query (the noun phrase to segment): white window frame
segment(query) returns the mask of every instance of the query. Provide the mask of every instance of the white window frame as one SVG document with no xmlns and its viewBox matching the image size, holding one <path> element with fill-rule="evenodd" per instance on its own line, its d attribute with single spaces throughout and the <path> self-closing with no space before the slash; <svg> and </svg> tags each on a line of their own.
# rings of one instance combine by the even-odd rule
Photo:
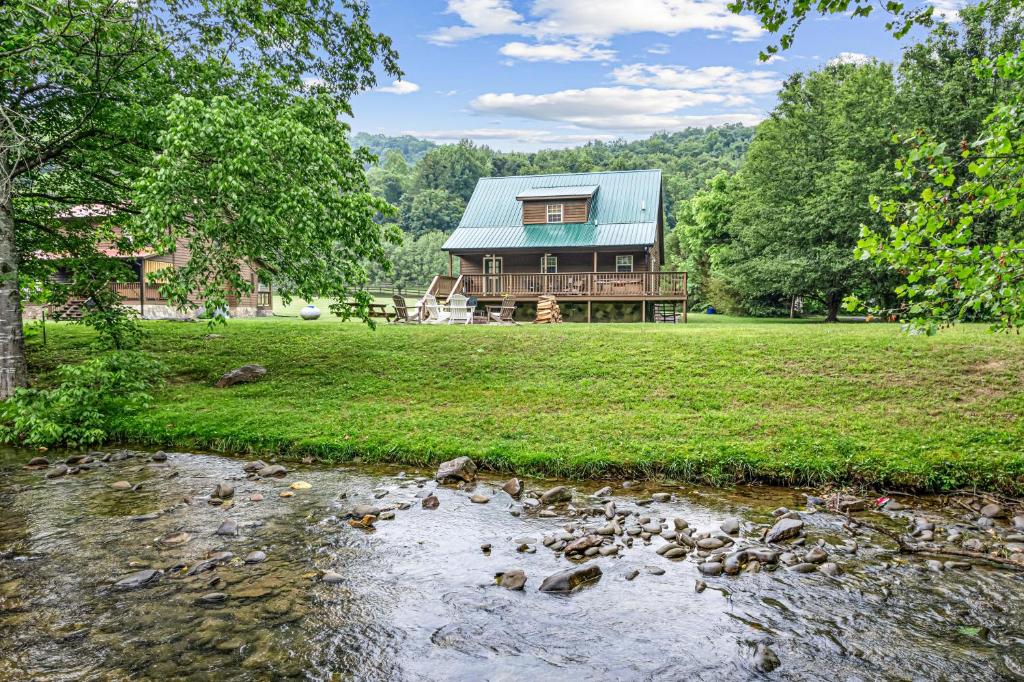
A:
<svg viewBox="0 0 1024 682">
<path fill-rule="evenodd" d="M 632 273 L 634 270 L 634 258 L 632 254 L 628 254 L 626 255 L 616 255 L 615 260 L 615 272 L 627 272 Z M 619 266 L 628 266 L 629 270 L 621 270 Z"/>
<path fill-rule="evenodd" d="M 541 273 L 546 274 L 557 274 L 558 270 L 558 259 L 557 255 L 551 254 L 544 254 L 541 259 Z"/>
<path fill-rule="evenodd" d="M 503 274 L 503 257 L 495 256 L 485 256 L 483 259 L 482 270 L 484 275 L 489 276 L 494 276 Z M 487 264 L 488 260 L 492 262 L 492 271 L 493 269 L 493 264 L 497 264 L 498 268 L 498 272 L 488 272 Z"/>
<path fill-rule="evenodd" d="M 564 223 L 564 204 L 546 204 L 546 223 Z M 553 219 L 552 215 L 557 215 L 557 219 Z"/>
</svg>

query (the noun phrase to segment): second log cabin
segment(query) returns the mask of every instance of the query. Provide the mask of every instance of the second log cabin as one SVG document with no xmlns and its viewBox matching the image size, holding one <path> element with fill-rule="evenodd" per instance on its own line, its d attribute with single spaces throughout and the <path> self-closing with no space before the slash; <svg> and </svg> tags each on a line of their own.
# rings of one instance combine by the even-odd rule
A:
<svg viewBox="0 0 1024 682">
<path fill-rule="evenodd" d="M 536 301 L 538 296 L 552 293 L 561 302 L 585 305 L 586 321 L 591 321 L 596 303 L 629 303 L 639 310 L 634 319 L 651 319 L 655 304 L 680 309 L 685 320 L 687 283 L 685 272 L 663 272 L 664 214 L 661 170 L 643 170 L 586 173 L 480 178 L 459 225 L 442 248 L 449 253 L 449 276 L 435 281 L 439 293 L 459 292 L 487 303 L 510 295 L 523 302 Z M 459 275 L 454 274 L 457 261 Z"/>
</svg>

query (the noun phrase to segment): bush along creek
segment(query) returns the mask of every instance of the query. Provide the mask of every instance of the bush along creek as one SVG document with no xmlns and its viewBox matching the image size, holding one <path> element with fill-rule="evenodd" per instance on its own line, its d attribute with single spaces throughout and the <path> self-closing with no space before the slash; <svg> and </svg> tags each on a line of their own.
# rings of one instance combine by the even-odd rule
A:
<svg viewBox="0 0 1024 682">
<path fill-rule="evenodd" d="M 1024 655 L 1017 642 L 1024 625 L 1024 596 L 1018 586 L 1024 561 L 1024 519 L 1014 499 L 963 494 L 928 498 L 758 487 L 723 489 L 626 481 L 587 483 L 495 478 L 463 456 L 429 472 L 248 461 L 213 455 L 119 450 L 37 455 L 9 449 L 0 459 L 0 679 L 224 678 L 371 679 L 454 679 L 704 678 L 761 673 L 793 679 L 1003 679 L 1024 674 Z"/>
</svg>

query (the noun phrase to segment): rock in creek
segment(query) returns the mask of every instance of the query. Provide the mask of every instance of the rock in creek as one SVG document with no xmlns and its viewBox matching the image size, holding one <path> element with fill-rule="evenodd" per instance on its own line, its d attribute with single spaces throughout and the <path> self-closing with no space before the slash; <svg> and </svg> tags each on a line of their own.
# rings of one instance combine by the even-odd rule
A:
<svg viewBox="0 0 1024 682">
<path fill-rule="evenodd" d="M 574 540 L 567 545 L 564 550 L 564 554 L 572 554 L 581 553 L 592 547 L 597 547 L 601 545 L 603 541 L 603 537 L 599 535 L 587 535 Z"/>
<path fill-rule="evenodd" d="M 249 553 L 244 559 L 244 563 L 249 564 L 255 564 L 264 562 L 267 558 L 267 556 L 265 552 L 257 550 Z"/>
<path fill-rule="evenodd" d="M 491 499 L 487 496 L 482 494 L 475 494 L 470 497 L 470 501 L 477 504 L 484 504 L 488 503 Z"/>
<path fill-rule="evenodd" d="M 266 375 L 267 371 L 263 366 L 256 364 L 247 364 L 223 374 L 214 385 L 217 388 L 226 388 L 238 384 L 256 381 Z"/>
<path fill-rule="evenodd" d="M 598 581 L 602 574 L 600 567 L 595 564 L 591 563 L 584 566 L 568 569 L 546 577 L 538 589 L 542 592 L 557 593 L 569 593 L 581 586 Z"/>
<path fill-rule="evenodd" d="M 725 533 L 729 535 L 734 535 L 738 534 L 740 527 L 740 520 L 733 518 L 725 520 L 720 526 L 720 529 Z"/>
<path fill-rule="evenodd" d="M 652 494 L 651 499 L 656 502 L 662 503 L 670 501 L 672 497 L 670 493 L 660 492 Z"/>
<path fill-rule="evenodd" d="M 605 486 L 594 493 L 594 497 L 606 497 L 611 495 L 613 491 L 610 486 Z"/>
<path fill-rule="evenodd" d="M 572 492 L 565 486 L 556 486 L 543 493 L 540 499 L 541 504 L 546 505 L 572 501 Z"/>
<path fill-rule="evenodd" d="M 380 517 L 381 510 L 379 507 L 372 505 L 356 505 L 349 516 L 360 519 L 366 516 Z"/>
<path fill-rule="evenodd" d="M 716 576 L 721 575 L 724 570 L 723 564 L 719 562 L 705 562 L 707 563 L 700 564 L 698 568 L 702 574 L 710 576 Z"/>
<path fill-rule="evenodd" d="M 151 569 L 144 569 L 128 575 L 121 578 L 114 583 L 114 587 L 118 589 L 134 589 L 155 583 L 162 575 L 162 571 Z"/>
<path fill-rule="evenodd" d="M 764 541 L 767 543 L 775 543 L 784 540 L 796 537 L 800 533 L 804 525 L 803 520 L 786 518 L 778 520 L 775 524 L 768 532 Z"/>
<path fill-rule="evenodd" d="M 505 483 L 502 487 L 502 490 L 513 498 L 518 499 L 522 492 L 522 485 L 518 478 L 512 478 Z"/>
<path fill-rule="evenodd" d="M 45 468 L 49 466 L 49 460 L 45 457 L 34 457 L 28 462 L 26 466 L 30 468 Z"/>
<path fill-rule="evenodd" d="M 697 541 L 697 547 L 704 550 L 714 550 L 722 547 L 726 544 L 721 539 L 717 538 L 705 538 Z"/>
<path fill-rule="evenodd" d="M 524 571 L 517 569 L 504 572 L 500 572 L 495 575 L 495 581 L 500 586 L 510 590 L 523 590 L 527 577 Z"/>
<path fill-rule="evenodd" d="M 627 581 L 631 581 L 635 579 L 639 574 L 639 570 L 633 569 L 626 573 L 625 578 Z"/>
<path fill-rule="evenodd" d="M 211 495 L 211 498 L 225 500 L 230 499 L 234 496 L 235 490 L 233 485 L 225 482 L 219 482 Z"/>
<path fill-rule="evenodd" d="M 476 465 L 469 457 L 463 456 L 441 463 L 435 476 L 435 480 L 442 483 L 456 481 L 472 482 L 476 476 Z"/>
<path fill-rule="evenodd" d="M 867 504 L 865 500 L 858 498 L 849 496 L 845 496 L 838 499 L 836 507 L 840 513 L 850 513 L 862 511 L 866 508 Z"/>
<path fill-rule="evenodd" d="M 62 464 L 55 467 L 52 471 L 47 472 L 46 477 L 48 479 L 52 479 L 60 477 L 68 474 L 69 470 L 68 466 Z"/>
<path fill-rule="evenodd" d="M 344 577 L 340 574 L 331 570 L 325 570 L 321 576 L 321 580 L 326 583 L 331 584 L 336 584 L 344 581 Z"/>
<path fill-rule="evenodd" d="M 990 503 L 985 505 L 981 508 L 980 512 L 983 517 L 993 519 L 1006 517 L 1006 512 L 1002 506 L 996 503 Z"/>
<path fill-rule="evenodd" d="M 195 564 L 186 572 L 186 576 L 193 576 L 211 570 L 216 567 L 229 561 L 234 555 L 230 552 L 217 552 L 212 554 L 206 559 Z"/>
<path fill-rule="evenodd" d="M 790 569 L 791 571 L 797 573 L 810 573 L 818 571 L 818 565 L 811 563 L 803 562 L 793 565 Z"/>
<path fill-rule="evenodd" d="M 765 673 L 770 673 L 779 667 L 780 661 L 777 655 L 764 643 L 758 643 L 755 649 L 754 660 L 754 667 L 758 672 Z"/>
<path fill-rule="evenodd" d="M 207 593 L 199 597 L 197 601 L 203 604 L 221 604 L 228 600 L 228 594 L 221 592 L 210 592 L 212 593 Z"/>
<path fill-rule="evenodd" d="M 421 500 L 421 506 L 425 509 L 437 509 L 439 505 L 439 499 L 435 495 L 431 494 Z"/>
<path fill-rule="evenodd" d="M 132 484 L 127 481 L 122 480 L 112 483 L 110 487 L 115 490 L 122 491 L 129 490 L 132 488 Z"/>
<path fill-rule="evenodd" d="M 243 471 L 247 473 L 257 473 L 268 466 L 266 463 L 261 460 L 256 460 L 251 462 L 247 462 L 243 467 Z"/>
<path fill-rule="evenodd" d="M 804 561 L 809 563 L 818 564 L 824 563 L 828 559 L 828 554 L 822 549 L 818 547 L 813 547 L 804 555 Z"/>
<path fill-rule="evenodd" d="M 232 536 L 237 535 L 238 527 L 237 522 L 231 519 L 227 519 L 221 524 L 216 531 L 216 535 Z"/>
<path fill-rule="evenodd" d="M 189 542 L 192 536 L 188 533 L 183 531 L 167 535 L 157 540 L 157 545 L 164 547 L 173 547 L 183 545 Z"/>
<path fill-rule="evenodd" d="M 254 493 L 249 497 L 249 501 L 254 502 L 260 502 L 264 500 L 264 496 L 260 493 Z"/>
<path fill-rule="evenodd" d="M 156 451 L 151 457 L 151 461 L 156 462 L 166 462 L 168 458 L 167 454 L 163 451 Z"/>
<path fill-rule="evenodd" d="M 287 473 L 287 469 L 281 465 L 275 464 L 273 465 L 268 465 L 259 470 L 258 473 L 261 477 L 284 477 Z"/>
<path fill-rule="evenodd" d="M 826 562 L 821 564 L 818 568 L 819 571 L 827 576 L 834 577 L 840 574 L 841 570 L 838 564 L 834 562 Z"/>
</svg>

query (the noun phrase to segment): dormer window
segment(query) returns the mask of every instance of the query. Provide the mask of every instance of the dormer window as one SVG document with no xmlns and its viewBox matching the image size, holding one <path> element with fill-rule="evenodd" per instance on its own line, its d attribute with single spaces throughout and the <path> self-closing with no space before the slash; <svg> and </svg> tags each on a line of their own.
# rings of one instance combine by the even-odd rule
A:
<svg viewBox="0 0 1024 682">
<path fill-rule="evenodd" d="M 551 223 L 563 223 L 563 204 L 548 204 L 546 208 L 546 222 Z"/>
</svg>

